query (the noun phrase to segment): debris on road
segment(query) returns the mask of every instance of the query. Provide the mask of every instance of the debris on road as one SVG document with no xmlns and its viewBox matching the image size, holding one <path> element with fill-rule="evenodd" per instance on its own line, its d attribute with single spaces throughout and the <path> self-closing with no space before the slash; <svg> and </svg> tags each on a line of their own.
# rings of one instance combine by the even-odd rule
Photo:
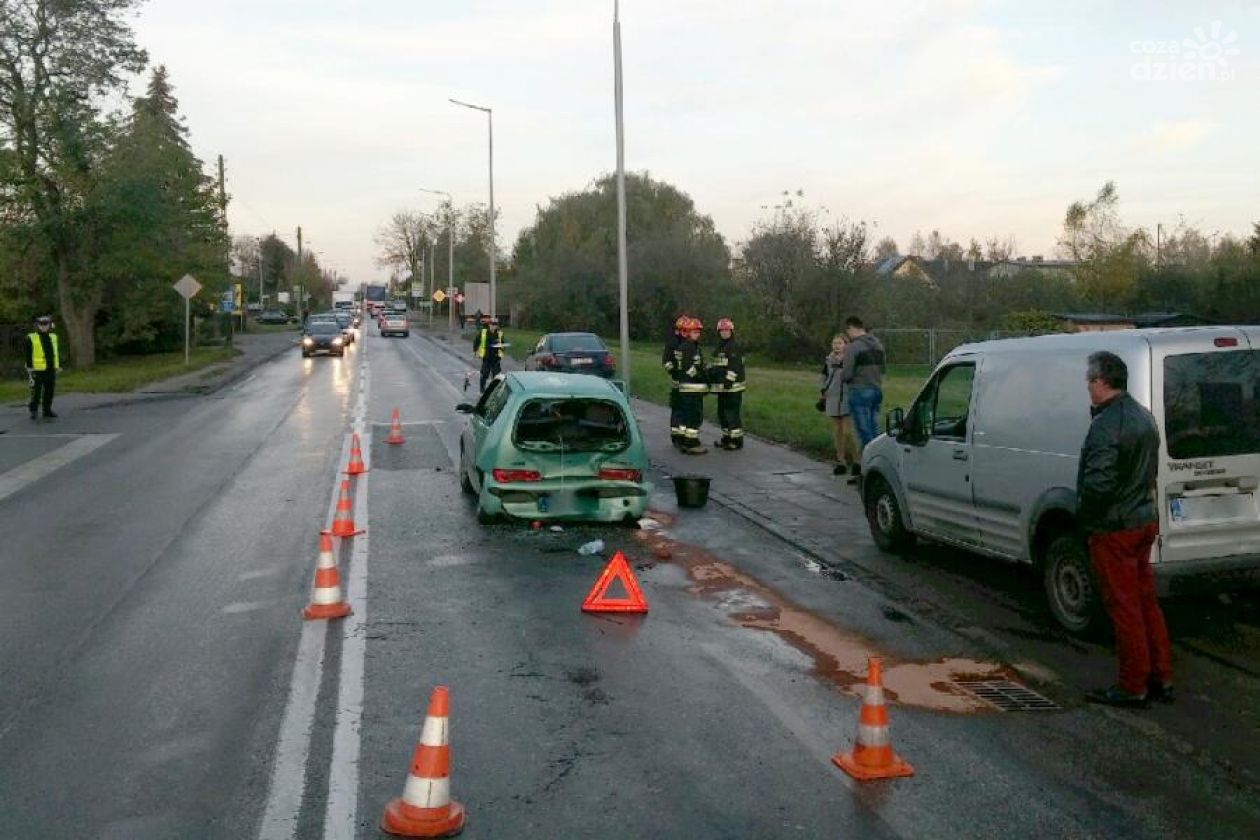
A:
<svg viewBox="0 0 1260 840">
<path fill-rule="evenodd" d="M 601 539 L 596 539 L 580 546 L 577 550 L 579 554 L 587 556 L 595 555 L 601 553 L 605 547 L 605 542 Z"/>
</svg>

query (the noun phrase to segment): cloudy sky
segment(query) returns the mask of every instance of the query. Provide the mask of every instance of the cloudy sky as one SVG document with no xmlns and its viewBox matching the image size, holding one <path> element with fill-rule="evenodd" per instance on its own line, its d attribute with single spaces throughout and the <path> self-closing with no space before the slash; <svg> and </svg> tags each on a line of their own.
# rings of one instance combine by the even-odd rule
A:
<svg viewBox="0 0 1260 840">
<path fill-rule="evenodd" d="M 732 243 L 739 243 L 785 190 L 805 190 L 803 202 L 835 218 L 865 219 L 904 246 L 915 231 L 937 228 L 954 240 L 1014 236 L 1021 253 L 1051 255 L 1066 206 L 1116 179 L 1127 223 L 1175 225 L 1180 217 L 1208 232 L 1248 232 L 1260 209 L 1260 2 L 1095 2 L 1084 0 L 624 0 L 622 7 L 628 165 L 685 190 Z M 450 96 L 494 108 L 496 202 L 501 212 L 500 241 L 505 250 L 551 196 L 582 188 L 615 165 L 612 87 L 612 2 L 599 0 L 149 0 L 134 23 L 139 41 L 170 73 L 198 155 L 209 164 L 220 153 L 226 157 L 233 233 L 277 232 L 293 244 L 297 224 L 322 262 L 357 281 L 379 278 L 372 233 L 398 209 L 432 210 L 440 199 L 416 188 L 447 190 L 459 204 L 488 198 L 486 116 L 447 103 Z"/>
</svg>

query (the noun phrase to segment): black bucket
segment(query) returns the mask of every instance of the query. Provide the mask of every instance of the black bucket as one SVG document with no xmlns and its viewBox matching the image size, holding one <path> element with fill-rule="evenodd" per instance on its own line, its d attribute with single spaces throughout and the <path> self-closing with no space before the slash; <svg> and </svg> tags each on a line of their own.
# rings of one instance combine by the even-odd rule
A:
<svg viewBox="0 0 1260 840">
<path fill-rule="evenodd" d="M 679 475 L 673 477 L 677 502 L 680 507 L 697 508 L 703 507 L 707 502 L 711 479 L 705 476 L 693 475 Z"/>
</svg>

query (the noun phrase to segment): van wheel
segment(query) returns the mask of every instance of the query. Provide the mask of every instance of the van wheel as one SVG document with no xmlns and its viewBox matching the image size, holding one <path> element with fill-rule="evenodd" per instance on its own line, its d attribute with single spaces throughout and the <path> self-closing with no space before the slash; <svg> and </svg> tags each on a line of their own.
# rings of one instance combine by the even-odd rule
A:
<svg viewBox="0 0 1260 840">
<path fill-rule="evenodd" d="M 1064 533 L 1054 537 L 1046 546 L 1043 556 L 1043 579 L 1048 604 L 1055 619 L 1063 628 L 1076 635 L 1089 636 L 1097 632 L 1102 624 L 1103 613 L 1101 599 L 1091 567 L 1086 547 L 1078 534 Z"/>
<path fill-rule="evenodd" d="M 865 509 L 871 534 L 876 544 L 880 549 L 893 553 L 901 553 L 914 545 L 914 536 L 904 528 L 899 503 L 895 493 L 884 478 L 875 475 L 870 480 L 865 497 Z"/>
</svg>

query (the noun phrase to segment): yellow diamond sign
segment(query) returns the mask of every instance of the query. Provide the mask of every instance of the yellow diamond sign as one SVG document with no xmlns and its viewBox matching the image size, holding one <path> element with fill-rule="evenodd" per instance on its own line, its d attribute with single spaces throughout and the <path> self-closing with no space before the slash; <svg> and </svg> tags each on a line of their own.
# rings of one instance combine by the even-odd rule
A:
<svg viewBox="0 0 1260 840">
<path fill-rule="evenodd" d="M 432 293 L 432 298 L 435 302 L 440 303 L 446 299 L 447 295 L 441 289 L 437 289 Z"/>
</svg>

